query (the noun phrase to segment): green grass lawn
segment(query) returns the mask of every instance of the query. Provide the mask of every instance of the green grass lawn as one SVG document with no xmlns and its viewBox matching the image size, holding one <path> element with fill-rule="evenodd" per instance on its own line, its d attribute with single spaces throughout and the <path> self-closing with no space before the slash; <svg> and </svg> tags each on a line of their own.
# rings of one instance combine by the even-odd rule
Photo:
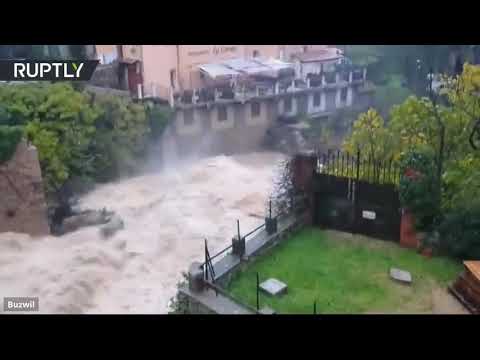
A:
<svg viewBox="0 0 480 360">
<path fill-rule="evenodd" d="M 278 298 L 273 298 L 263 293 L 260 296 L 260 307 L 268 305 L 279 313 L 313 313 L 313 302 L 317 301 L 317 313 L 413 313 L 432 312 L 433 303 L 432 292 L 439 291 L 446 294 L 445 289 L 448 283 L 454 279 L 462 269 L 461 264 L 445 258 L 425 258 L 413 251 L 401 248 L 394 243 L 332 231 L 325 231 L 309 228 L 277 246 L 258 258 L 244 270 L 236 274 L 227 286 L 227 290 L 236 298 L 256 307 L 256 273 L 259 273 L 261 282 L 272 277 L 285 282 L 288 286 L 288 293 Z M 389 276 L 389 267 L 397 267 L 411 272 L 413 279 L 412 285 L 405 285 L 392 281 Z"/>
</svg>

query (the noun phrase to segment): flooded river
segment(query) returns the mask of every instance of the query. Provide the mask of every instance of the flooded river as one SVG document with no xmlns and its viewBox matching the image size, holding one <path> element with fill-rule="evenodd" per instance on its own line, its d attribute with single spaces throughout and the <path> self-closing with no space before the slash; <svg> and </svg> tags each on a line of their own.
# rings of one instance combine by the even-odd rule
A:
<svg viewBox="0 0 480 360">
<path fill-rule="evenodd" d="M 169 300 L 175 294 L 177 283 L 192 261 L 202 261 L 204 239 L 207 238 L 211 254 L 230 244 L 232 236 L 236 233 L 236 220 L 240 219 L 241 229 L 248 231 L 263 221 L 267 199 L 273 185 L 273 179 L 283 157 L 280 153 L 263 153 L 232 156 L 220 156 L 193 161 L 168 169 L 101 186 L 81 199 L 81 207 L 95 209 L 104 208 L 115 211 L 125 221 L 125 228 L 110 239 L 105 239 L 100 236 L 98 227 L 85 228 L 63 236 L 32 239 L 25 234 L 5 233 L 0 234 L 0 293 L 4 296 L 39 296 L 40 312 L 49 313 L 166 313 Z"/>
</svg>

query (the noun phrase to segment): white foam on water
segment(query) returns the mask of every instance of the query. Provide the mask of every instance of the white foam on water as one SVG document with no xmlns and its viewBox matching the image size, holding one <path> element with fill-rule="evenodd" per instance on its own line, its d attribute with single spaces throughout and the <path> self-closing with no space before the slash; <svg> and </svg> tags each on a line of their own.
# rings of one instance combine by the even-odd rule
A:
<svg viewBox="0 0 480 360">
<path fill-rule="evenodd" d="M 202 261 L 204 238 L 208 240 L 209 249 L 212 254 L 229 245 L 236 232 L 236 220 L 240 219 L 241 231 L 246 232 L 261 224 L 268 195 L 271 191 L 276 169 L 283 156 L 277 153 L 253 153 L 248 155 L 220 156 L 198 160 L 178 167 L 100 186 L 81 199 L 81 207 L 97 209 L 105 207 L 118 213 L 125 223 L 125 228 L 107 241 L 100 236 L 98 227 L 88 227 L 60 237 L 51 236 L 33 239 L 28 235 L 13 233 L 0 233 L 0 297 L 17 296 L 39 296 L 40 313 L 167 313 L 169 299 L 175 295 L 177 283 L 192 261 Z"/>
</svg>

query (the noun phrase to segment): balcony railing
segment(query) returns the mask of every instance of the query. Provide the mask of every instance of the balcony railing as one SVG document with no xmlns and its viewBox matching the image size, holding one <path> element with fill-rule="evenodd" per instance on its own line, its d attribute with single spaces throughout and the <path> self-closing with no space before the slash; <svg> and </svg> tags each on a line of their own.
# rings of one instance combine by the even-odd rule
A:
<svg viewBox="0 0 480 360">
<path fill-rule="evenodd" d="M 326 72 L 322 74 L 309 74 L 305 82 L 301 79 L 279 81 L 275 83 L 271 81 L 254 81 L 246 83 L 236 84 L 235 86 L 225 85 L 210 86 L 204 88 L 173 93 L 172 89 L 167 89 L 160 86 L 145 86 L 145 97 L 158 97 L 166 99 L 170 99 L 172 106 L 177 105 L 189 105 L 210 103 L 220 101 L 236 100 L 237 101 L 246 101 L 253 98 L 303 91 L 312 88 L 320 88 L 324 86 L 330 87 L 352 81 L 363 81 L 363 70 L 348 72 L 344 71 L 340 72 Z"/>
</svg>

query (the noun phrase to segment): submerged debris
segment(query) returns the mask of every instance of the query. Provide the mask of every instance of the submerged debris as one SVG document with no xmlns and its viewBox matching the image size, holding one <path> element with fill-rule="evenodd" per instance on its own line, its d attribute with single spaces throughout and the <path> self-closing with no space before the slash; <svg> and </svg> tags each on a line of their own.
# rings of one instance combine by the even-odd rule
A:
<svg viewBox="0 0 480 360">
<path fill-rule="evenodd" d="M 100 225 L 108 223 L 111 220 L 114 213 L 105 209 L 101 210 L 86 210 L 78 214 L 73 215 L 64 219 L 59 229 L 60 234 L 63 234 L 75 231 L 83 227 Z"/>
<path fill-rule="evenodd" d="M 124 223 L 122 219 L 117 215 L 114 215 L 108 223 L 101 227 L 100 232 L 100 233 L 104 238 L 108 238 L 112 236 L 118 231 L 124 229 Z"/>
</svg>

